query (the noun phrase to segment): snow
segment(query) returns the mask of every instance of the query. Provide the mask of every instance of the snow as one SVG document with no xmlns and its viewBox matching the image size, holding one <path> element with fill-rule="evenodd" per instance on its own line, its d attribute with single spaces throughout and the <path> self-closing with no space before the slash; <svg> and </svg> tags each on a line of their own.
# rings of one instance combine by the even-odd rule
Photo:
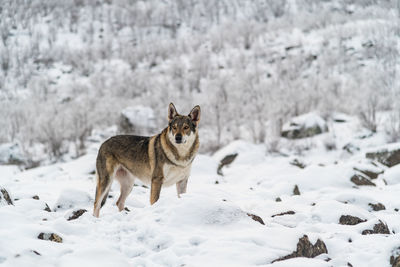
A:
<svg viewBox="0 0 400 267">
<path fill-rule="evenodd" d="M 320 116 L 314 112 L 310 112 L 310 113 L 303 114 L 299 116 L 295 117 L 293 117 L 290 121 L 283 125 L 282 130 L 284 131 L 296 129 L 301 128 L 310 128 L 318 126 L 323 132 L 326 129 L 327 125 L 324 119 Z"/>
<path fill-rule="evenodd" d="M 154 112 L 150 107 L 140 106 L 136 106 L 132 107 L 128 107 L 122 110 L 122 112 L 121 112 L 124 117 L 128 118 L 129 122 L 136 127 L 141 128 L 151 129 L 155 127 L 155 117 Z"/>
<path fill-rule="evenodd" d="M 243 140 L 237 140 L 222 148 L 212 156 L 201 154 L 194 160 L 187 193 L 178 198 L 174 186 L 162 190 L 160 200 L 153 205 L 149 204 L 150 189 L 139 184 L 134 187 L 126 202 L 129 211 L 118 212 L 115 203 L 119 195 L 119 184 L 114 182 L 106 203 L 97 219 L 91 215 L 95 190 L 95 159 L 99 143 L 95 141 L 88 154 L 71 161 L 20 171 L 16 166 L 0 166 L 1 185 L 7 189 L 14 200 L 14 205 L 0 206 L 0 263 L 5 266 L 192 266 L 346 266 L 348 262 L 355 266 L 388 266 L 391 253 L 399 246 L 400 214 L 395 209 L 400 209 L 400 165 L 385 169 L 374 181 L 378 186 L 357 187 L 349 181 L 356 168 L 376 170 L 362 152 L 375 142 L 375 147 L 381 146 L 380 140 L 372 136 L 368 142 L 360 142 L 361 150 L 356 154 L 343 156 L 341 151 L 326 151 L 320 142 L 324 137 L 320 135 L 309 139 L 314 145 L 300 156 L 288 149 L 289 156 L 266 154 L 266 146 L 262 144 L 253 144 Z M 329 252 L 313 259 L 297 258 L 271 263 L 276 259 L 287 255 L 296 250 L 297 241 L 306 234 L 313 244 L 320 238 L 326 245 Z M 346 123 L 334 123 L 331 130 L 339 133 L 341 128 L 347 134 L 348 141 L 354 142 L 358 130 L 353 124 L 353 119 L 349 118 Z M 392 235 L 361 235 L 362 230 L 371 229 L 380 220 L 387 224 Z M 225 155 L 238 153 L 237 159 L 223 169 L 224 176 L 217 175 L 216 170 L 219 162 Z M 339 218 L 343 215 L 356 216 L 367 221 L 353 226 L 339 224 Z M 40 240 L 36 237 L 42 233 L 55 233 L 63 238 L 63 243 Z M 76 220 L 67 221 L 73 211 L 83 209 L 89 210 Z M 289 164 L 295 157 L 307 163 L 303 170 Z M 378 211 L 371 210 L 370 204 L 382 203 L 387 209 Z M 264 220 L 265 226 L 253 220 L 246 213 L 258 215 Z M 295 184 L 299 187 L 301 195 L 292 195 Z M 293 210 L 293 215 L 271 216 Z M 343 137 L 339 134 L 332 137 L 336 143 Z M 46 204 L 51 208 L 52 212 L 45 211 Z M 38 194 L 39 200 L 31 199 Z M 278 196 L 282 202 L 275 201 Z"/>
</svg>

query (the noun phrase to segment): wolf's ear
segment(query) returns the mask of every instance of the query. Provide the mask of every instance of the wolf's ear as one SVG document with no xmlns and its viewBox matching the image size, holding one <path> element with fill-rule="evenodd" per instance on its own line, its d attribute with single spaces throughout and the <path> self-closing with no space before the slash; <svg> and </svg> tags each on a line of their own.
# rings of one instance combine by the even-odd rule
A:
<svg viewBox="0 0 400 267">
<path fill-rule="evenodd" d="M 196 125 L 197 126 L 200 120 L 200 115 L 201 111 L 200 110 L 200 106 L 196 105 L 191 111 L 189 115 L 188 115 L 191 119 Z"/>
<path fill-rule="evenodd" d="M 178 114 L 175 107 L 173 103 L 171 103 L 169 104 L 168 113 L 168 120 L 170 123 L 172 119 Z"/>
</svg>

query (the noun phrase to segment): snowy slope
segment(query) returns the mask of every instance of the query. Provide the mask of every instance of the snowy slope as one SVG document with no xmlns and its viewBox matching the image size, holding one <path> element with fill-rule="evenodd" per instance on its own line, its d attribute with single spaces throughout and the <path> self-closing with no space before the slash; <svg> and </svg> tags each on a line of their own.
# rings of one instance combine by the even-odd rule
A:
<svg viewBox="0 0 400 267">
<path fill-rule="evenodd" d="M 8 190 L 14 200 L 14 205 L 0 206 L 0 265 L 5 266 L 250 266 L 345 266 L 350 263 L 354 266 L 389 266 L 389 259 L 395 249 L 400 247 L 400 214 L 394 210 L 400 208 L 399 166 L 391 168 L 374 180 L 376 187 L 356 187 L 350 180 L 354 166 L 366 165 L 363 153 L 345 157 L 338 152 L 326 152 L 317 147 L 300 158 L 308 164 L 304 169 L 291 165 L 294 155 L 288 157 L 266 154 L 265 145 L 256 145 L 241 141 L 235 141 L 212 156 L 199 155 L 194 162 L 187 194 L 178 199 L 174 187 L 163 189 L 160 200 L 151 207 L 149 203 L 149 189 L 137 184 L 127 200 L 128 211 L 118 212 L 115 203 L 119 193 L 118 183 L 114 183 L 109 199 L 101 211 L 100 218 L 94 218 L 91 214 L 95 188 L 94 171 L 97 143 L 88 154 L 70 162 L 41 167 L 21 172 L 14 166 L 0 166 L 1 184 Z M 299 239 L 305 233 L 313 244 L 319 239 L 325 242 L 328 252 L 313 259 L 297 258 L 271 263 L 275 259 L 285 256 L 293 252 Z M 224 176 L 217 176 L 216 171 L 219 160 L 225 155 L 234 152 L 240 153 L 235 161 L 223 170 Z M 371 229 L 380 220 L 387 224 L 391 234 L 361 235 L 362 230 Z M 353 215 L 367 221 L 352 226 L 339 224 L 340 215 Z M 59 234 L 63 239 L 62 243 L 40 240 L 36 237 L 42 232 Z M 72 211 L 85 208 L 89 211 L 75 220 L 67 221 Z M 379 203 L 385 206 L 385 210 L 373 211 L 368 203 Z M 256 214 L 262 218 L 265 226 L 253 220 L 246 213 Z M 299 187 L 301 195 L 292 195 L 295 184 Z M 292 215 L 272 216 L 286 211 L 295 211 Z M 47 203 L 53 212 L 43 211 Z M 31 199 L 38 194 L 39 200 Z M 389 181 L 386 186 L 383 179 Z M 283 201 L 277 202 L 278 197 Z"/>
</svg>

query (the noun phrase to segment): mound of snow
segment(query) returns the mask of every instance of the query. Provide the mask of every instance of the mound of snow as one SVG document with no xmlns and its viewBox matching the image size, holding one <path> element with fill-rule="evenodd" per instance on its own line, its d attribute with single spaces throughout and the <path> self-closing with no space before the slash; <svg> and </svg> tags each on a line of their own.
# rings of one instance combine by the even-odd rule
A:
<svg viewBox="0 0 400 267">
<path fill-rule="evenodd" d="M 122 110 L 120 120 L 119 127 L 120 131 L 127 133 L 143 134 L 147 134 L 153 130 L 156 126 L 155 121 L 155 117 L 153 109 L 149 107 L 141 106 L 137 106 L 133 107 L 128 107 Z"/>
<path fill-rule="evenodd" d="M 83 191 L 72 189 L 66 189 L 61 192 L 61 193 L 55 205 L 54 206 L 54 210 L 63 210 L 73 208 L 78 208 L 82 206 L 86 206 L 93 201 L 89 194 Z"/>
<path fill-rule="evenodd" d="M 327 123 L 323 118 L 315 113 L 311 112 L 311 113 L 304 114 L 297 117 L 292 118 L 290 121 L 283 125 L 281 135 L 288 138 L 293 139 L 309 137 L 328 131 Z"/>
</svg>

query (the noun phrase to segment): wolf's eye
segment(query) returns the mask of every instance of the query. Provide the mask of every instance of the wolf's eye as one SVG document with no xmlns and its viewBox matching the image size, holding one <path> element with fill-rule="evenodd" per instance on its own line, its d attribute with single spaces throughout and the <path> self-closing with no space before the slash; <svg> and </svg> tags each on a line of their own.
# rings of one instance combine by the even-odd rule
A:
<svg viewBox="0 0 400 267">
<path fill-rule="evenodd" d="M 188 130 L 189 128 L 189 126 L 185 125 L 184 128 L 184 130 Z"/>
</svg>

